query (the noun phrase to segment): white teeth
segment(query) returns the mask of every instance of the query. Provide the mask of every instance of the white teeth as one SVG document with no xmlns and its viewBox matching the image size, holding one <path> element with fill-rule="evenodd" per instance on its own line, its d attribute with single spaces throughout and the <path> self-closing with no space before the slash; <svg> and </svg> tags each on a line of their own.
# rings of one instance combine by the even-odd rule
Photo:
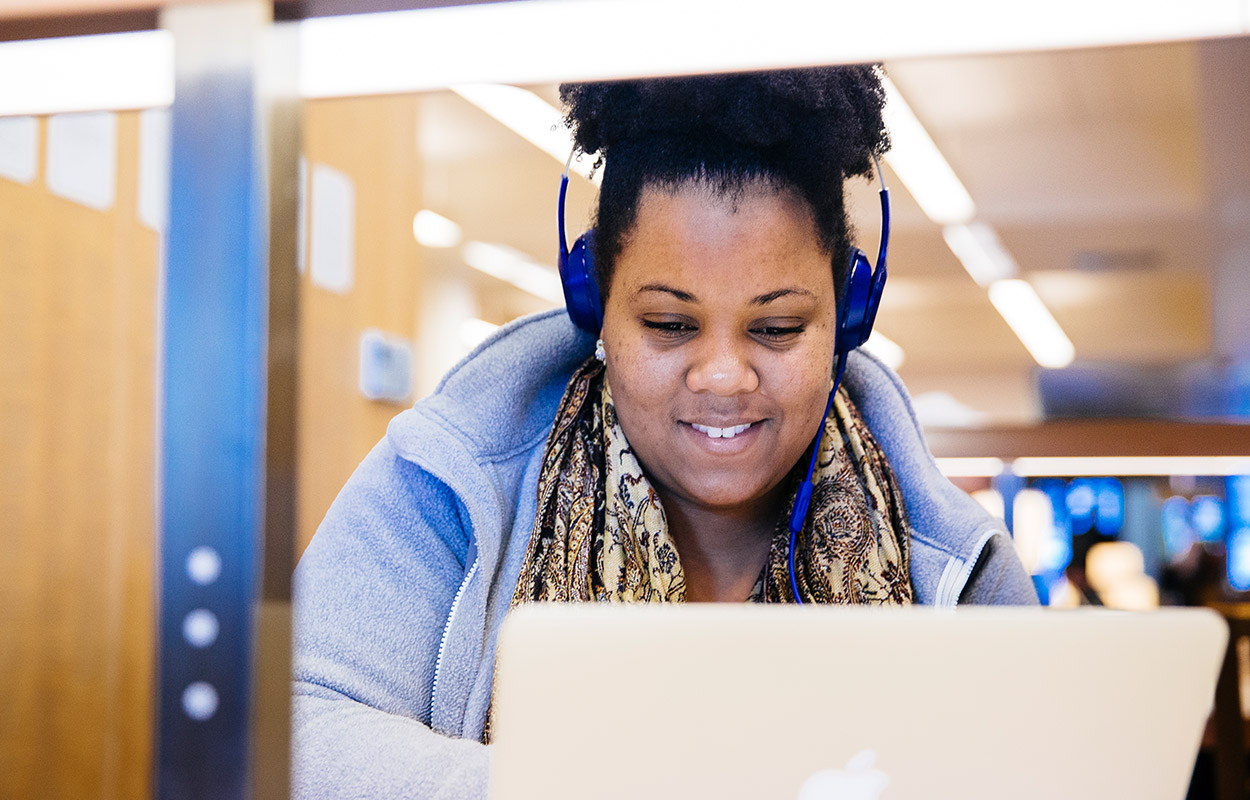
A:
<svg viewBox="0 0 1250 800">
<path fill-rule="evenodd" d="M 731 438 L 745 431 L 751 427 L 750 423 L 734 426 L 724 428 L 720 428 L 692 423 L 692 427 L 696 430 L 706 434 L 710 438 Z"/>
</svg>

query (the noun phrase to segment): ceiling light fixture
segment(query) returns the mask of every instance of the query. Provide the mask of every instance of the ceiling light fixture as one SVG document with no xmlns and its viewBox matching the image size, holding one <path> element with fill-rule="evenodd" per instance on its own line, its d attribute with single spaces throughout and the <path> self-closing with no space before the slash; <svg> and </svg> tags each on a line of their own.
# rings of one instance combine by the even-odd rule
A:
<svg viewBox="0 0 1250 800">
<path fill-rule="evenodd" d="M 983 286 L 988 286 L 998 280 L 1015 277 L 1019 269 L 1014 259 L 1002 244 L 993 228 L 983 222 L 972 222 L 965 225 L 947 225 L 943 227 L 943 236 L 948 246 L 977 284 Z"/>
<path fill-rule="evenodd" d="M 563 289 L 558 274 L 554 269 L 538 264 L 523 253 L 508 246 L 474 241 L 469 241 L 461 248 L 465 263 L 481 272 L 509 283 L 531 294 L 557 305 L 564 305 Z"/>
<path fill-rule="evenodd" d="M 462 232 L 460 226 L 453 221 L 428 209 L 423 209 L 414 216 L 413 225 L 414 236 L 418 243 L 426 247 L 435 248 L 448 248 L 457 246 L 462 241 Z"/>
<path fill-rule="evenodd" d="M 1012 329 L 1038 364 L 1047 368 L 1058 369 L 1070 365 L 1074 359 L 1075 353 L 1072 343 L 1028 282 L 1020 279 L 1007 279 L 994 282 L 989 288 L 989 298 L 1002 317 Z"/>
<path fill-rule="evenodd" d="M 990 300 L 1037 362 L 1046 368 L 1064 368 L 1072 362 L 1075 354 L 1073 345 L 1031 286 L 1014 278 L 1019 267 L 990 224 L 971 221 L 976 209 L 969 194 L 889 78 L 882 76 L 886 97 L 885 120 L 891 136 L 892 148 L 886 157 L 894 171 L 931 220 L 942 225 L 945 242 L 978 285 L 989 287 Z"/>
<path fill-rule="evenodd" d="M 892 145 L 885 158 L 897 176 L 930 219 L 941 226 L 968 223 L 975 216 L 975 206 L 968 192 L 902 96 L 889 78 L 882 76 L 886 99 L 884 114 Z"/>
<path fill-rule="evenodd" d="M 574 147 L 571 131 L 565 126 L 562 113 L 548 102 L 531 91 L 511 85 L 478 83 L 452 86 L 454 92 L 554 158 L 560 165 L 565 163 Z M 569 169 L 598 184 L 598 175 L 591 176 L 592 158 L 580 157 L 573 160 Z"/>
</svg>

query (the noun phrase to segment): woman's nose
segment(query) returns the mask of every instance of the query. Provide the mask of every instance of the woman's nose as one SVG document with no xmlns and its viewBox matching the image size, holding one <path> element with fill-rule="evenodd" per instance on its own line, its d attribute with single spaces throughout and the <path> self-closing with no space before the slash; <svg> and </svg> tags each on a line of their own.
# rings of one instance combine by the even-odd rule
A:
<svg viewBox="0 0 1250 800">
<path fill-rule="evenodd" d="M 696 359 L 687 372 L 686 381 L 688 388 L 694 392 L 709 392 L 716 395 L 729 396 L 755 391 L 759 385 L 759 379 L 754 367 L 745 353 L 731 342 L 711 342 L 696 355 Z"/>
</svg>

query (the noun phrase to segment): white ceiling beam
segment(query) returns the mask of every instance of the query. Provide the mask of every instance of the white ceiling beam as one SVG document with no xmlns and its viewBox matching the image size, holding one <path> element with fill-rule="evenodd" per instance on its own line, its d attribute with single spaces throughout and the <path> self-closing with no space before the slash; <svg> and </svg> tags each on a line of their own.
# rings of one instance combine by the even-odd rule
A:
<svg viewBox="0 0 1250 800">
<path fill-rule="evenodd" d="M 1027 4 L 987 0 L 882 0 L 872 3 L 837 0 L 647 0 L 530 0 L 526 1 L 320 18 L 302 22 L 301 91 L 307 97 L 355 96 L 443 88 L 463 83 L 532 83 L 861 62 L 940 55 L 1058 49 L 1232 36 L 1250 33 L 1250 0 L 1057 0 Z"/>
<path fill-rule="evenodd" d="M 875 61 L 924 56 L 1056 49 L 1235 36 L 1250 33 L 1250 0 L 1057 0 L 1034 4 L 1005 3 L 1000 0 L 880 0 L 871 4 L 841 0 L 774 0 L 766 5 L 747 0 L 531 0 L 310 19 L 301 23 L 300 90 L 305 97 L 356 96 L 444 88 L 463 83 L 522 83 Z M 160 31 L 0 43 L 0 74 L 24 77 L 0 84 L 0 116 L 165 106 L 172 100 L 172 45 Z"/>
<path fill-rule="evenodd" d="M 0 116 L 34 115 L 84 111 L 137 109 L 170 106 L 174 96 L 174 41 L 169 31 L 136 32 L 10 42 L 0 44 L 0 76 L 13 76 L 0 82 Z"/>
</svg>

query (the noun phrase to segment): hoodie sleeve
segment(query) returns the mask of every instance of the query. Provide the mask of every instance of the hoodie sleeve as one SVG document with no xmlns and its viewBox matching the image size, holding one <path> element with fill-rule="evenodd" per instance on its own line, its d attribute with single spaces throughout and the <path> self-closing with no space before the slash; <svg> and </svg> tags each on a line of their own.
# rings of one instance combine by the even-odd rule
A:
<svg viewBox="0 0 1250 800">
<path fill-rule="evenodd" d="M 478 742 L 441 735 L 430 728 L 434 676 L 445 623 L 473 552 L 466 511 L 448 488 L 420 468 L 399 457 L 385 439 L 365 459 L 335 501 L 296 569 L 294 595 L 292 797 L 301 800 L 316 798 L 485 798 L 488 772 L 488 748 Z"/>
</svg>

